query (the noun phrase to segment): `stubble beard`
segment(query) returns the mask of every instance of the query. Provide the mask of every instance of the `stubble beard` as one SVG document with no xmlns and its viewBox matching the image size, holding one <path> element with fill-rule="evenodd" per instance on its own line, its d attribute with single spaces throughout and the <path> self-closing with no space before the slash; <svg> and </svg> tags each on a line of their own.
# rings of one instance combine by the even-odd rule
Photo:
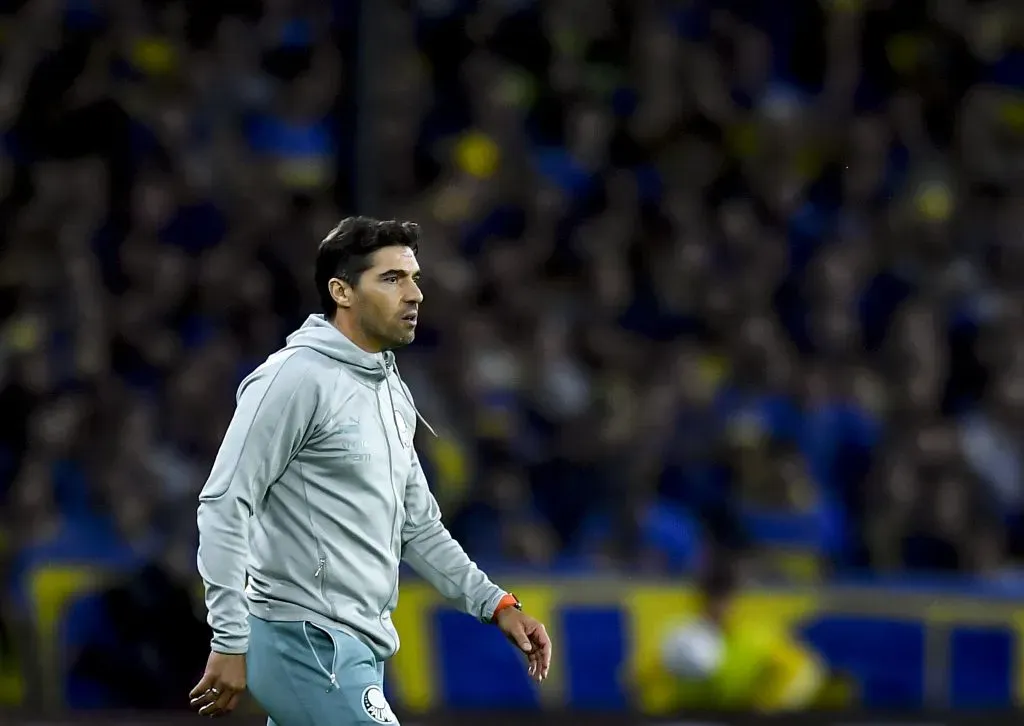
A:
<svg viewBox="0 0 1024 726">
<path fill-rule="evenodd" d="M 363 320 L 363 328 L 371 339 L 379 341 L 382 350 L 392 350 L 404 347 L 412 343 L 415 337 L 415 330 L 403 330 L 400 321 L 391 325 L 373 320 Z"/>
</svg>

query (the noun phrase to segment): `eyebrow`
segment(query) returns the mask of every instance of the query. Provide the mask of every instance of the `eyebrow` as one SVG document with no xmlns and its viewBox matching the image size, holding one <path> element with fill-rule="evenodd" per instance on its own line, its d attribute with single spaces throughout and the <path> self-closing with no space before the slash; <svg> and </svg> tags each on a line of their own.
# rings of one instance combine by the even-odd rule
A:
<svg viewBox="0 0 1024 726">
<path fill-rule="evenodd" d="M 422 273 L 418 270 L 412 272 L 400 269 L 390 269 L 380 273 L 379 278 L 384 278 L 393 275 L 400 277 L 410 277 L 419 278 Z"/>
</svg>

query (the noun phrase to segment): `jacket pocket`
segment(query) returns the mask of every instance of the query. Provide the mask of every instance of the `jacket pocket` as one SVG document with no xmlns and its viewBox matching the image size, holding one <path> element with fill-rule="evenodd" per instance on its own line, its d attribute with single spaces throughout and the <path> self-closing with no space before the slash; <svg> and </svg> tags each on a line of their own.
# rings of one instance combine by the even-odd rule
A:
<svg viewBox="0 0 1024 726">
<path fill-rule="evenodd" d="M 314 580 L 323 610 L 323 614 L 334 620 L 338 620 L 330 597 L 330 587 L 329 578 L 331 574 L 329 559 L 319 537 L 314 537 L 316 557 L 313 573 Z"/>
<path fill-rule="evenodd" d="M 329 562 L 324 544 L 324 540 L 316 523 L 312 509 L 309 505 L 308 494 L 304 483 L 303 487 L 306 500 L 307 513 L 311 536 L 316 559 L 312 566 L 313 579 L 320 596 L 321 606 L 325 615 L 336 620 L 336 615 L 328 594 L 330 590 L 328 581 L 329 575 Z"/>
<path fill-rule="evenodd" d="M 326 692 L 340 688 L 337 678 L 339 649 L 334 637 L 328 630 L 304 620 L 302 627 L 304 637 L 317 666 L 327 678 L 329 685 Z M 323 643 L 324 639 L 328 643 Z"/>
<path fill-rule="evenodd" d="M 314 573 L 314 578 L 318 579 L 320 584 L 320 592 L 321 596 L 326 602 L 327 596 L 326 571 L 326 557 L 322 555 L 318 552 L 318 556 L 317 567 Z"/>
</svg>

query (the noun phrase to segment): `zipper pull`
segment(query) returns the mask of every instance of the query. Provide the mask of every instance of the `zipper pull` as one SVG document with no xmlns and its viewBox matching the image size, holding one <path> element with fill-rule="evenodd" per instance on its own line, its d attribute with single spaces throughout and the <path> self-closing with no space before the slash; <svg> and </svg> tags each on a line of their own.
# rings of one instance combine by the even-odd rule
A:
<svg viewBox="0 0 1024 726">
<path fill-rule="evenodd" d="M 320 558 L 318 561 L 318 566 L 314 574 L 314 577 L 320 577 L 324 570 L 326 562 L 325 558 Z"/>
</svg>

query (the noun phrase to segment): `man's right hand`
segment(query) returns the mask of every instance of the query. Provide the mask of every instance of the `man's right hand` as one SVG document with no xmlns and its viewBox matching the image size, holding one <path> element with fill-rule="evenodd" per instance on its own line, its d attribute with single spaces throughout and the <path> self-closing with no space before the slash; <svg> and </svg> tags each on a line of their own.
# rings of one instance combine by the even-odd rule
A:
<svg viewBox="0 0 1024 726">
<path fill-rule="evenodd" d="M 246 686 L 246 663 L 245 654 L 224 654 L 211 651 L 203 677 L 190 694 L 190 705 L 201 715 L 211 717 L 225 716 L 235 709 Z"/>
</svg>

